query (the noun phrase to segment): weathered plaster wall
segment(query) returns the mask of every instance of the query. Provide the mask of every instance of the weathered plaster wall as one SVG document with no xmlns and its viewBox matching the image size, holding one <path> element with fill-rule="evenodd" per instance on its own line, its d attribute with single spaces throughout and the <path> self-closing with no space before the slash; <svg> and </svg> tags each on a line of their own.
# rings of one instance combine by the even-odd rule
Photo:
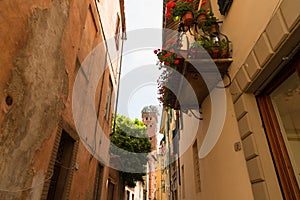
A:
<svg viewBox="0 0 300 200">
<path fill-rule="evenodd" d="M 118 68 L 120 60 L 120 54 L 121 42 L 119 39 L 119 50 L 117 50 L 115 39 L 115 35 L 117 23 L 117 16 L 119 16 L 121 20 L 120 1 L 118 0 L 113 1 L 109 0 L 102 0 L 104 1 L 99 1 L 99 3 L 97 4 L 99 12 L 101 16 L 103 28 L 103 30 L 105 34 L 107 42 L 107 48 L 109 52 L 108 60 L 110 69 L 114 77 L 113 82 L 114 86 L 117 80 L 117 76 Z M 120 39 L 122 36 L 122 22 L 120 19 L 120 23 L 118 28 L 120 35 Z"/>
<path fill-rule="evenodd" d="M 61 47 L 61 43 L 68 15 L 69 6 L 68 1 L 61 1 L 55 0 L 51 2 L 45 2 L 40 5 L 33 1 L 19 3 L 15 2 L 6 3 L 2 1 L 3 17 L 10 20 L 1 38 L 7 38 L 8 44 L 12 49 L 2 63 L 5 69 L 1 75 L 4 79 L 1 79 L 1 98 L 2 102 L 9 95 L 12 99 L 12 105 L 9 107 L 2 103 L 2 117 L 3 119 L 1 128 L 0 149 L 1 154 L 0 159 L 0 186 L 2 190 L 7 190 L 10 192 L 0 192 L 0 199 L 8 199 L 25 198 L 29 190 L 24 190 L 31 187 L 32 178 L 35 174 L 34 170 L 30 165 L 36 150 L 40 148 L 44 140 L 48 139 L 55 128 L 59 119 L 61 113 L 64 108 L 63 99 L 68 93 L 67 85 L 68 81 L 66 72 L 64 59 Z M 3 111 L 8 113 L 3 117 Z M 16 9 L 21 12 L 15 12 Z"/>
<path fill-rule="evenodd" d="M 46 193 L 44 185 L 45 181 L 49 182 L 51 178 L 51 170 L 54 164 L 53 155 L 53 149 L 57 148 L 57 139 L 63 129 L 75 139 L 78 149 L 74 154 L 74 159 L 71 167 L 72 173 L 72 182 L 70 182 L 70 199 L 92 199 L 94 191 L 94 183 L 98 161 L 87 151 L 83 143 L 79 141 L 73 119 L 72 106 L 72 98 L 74 82 L 76 75 L 83 72 L 79 70 L 80 66 L 92 49 L 104 40 L 99 17 L 94 0 L 87 1 L 83 0 L 77 1 L 66 0 L 38 1 L 31 0 L 27 1 L 0 1 L 1 10 L 0 14 L 1 32 L 0 49 L 4 49 L 1 61 L 0 85 L 0 199 L 38 199 L 45 198 Z M 111 112 L 109 117 L 104 117 L 106 106 L 106 96 L 111 76 L 106 59 L 106 49 L 102 48 L 92 66 L 100 70 L 103 75 L 96 86 L 95 105 L 99 115 L 99 123 L 108 138 L 111 131 L 111 118 L 113 110 L 114 94 L 111 103 Z M 104 167 L 101 194 L 101 199 L 106 198 L 107 187 L 106 183 L 110 171 L 108 167 Z M 83 95 L 92 92 L 89 83 L 97 81 L 97 74 L 85 72 L 90 78 L 83 90 Z M 95 121 L 86 124 L 94 130 Z M 122 194 L 120 189 L 117 195 Z M 97 150 L 104 147 L 100 145 Z M 101 142 L 97 135 L 97 141 Z M 115 181 L 119 181 L 117 176 Z"/>
</svg>

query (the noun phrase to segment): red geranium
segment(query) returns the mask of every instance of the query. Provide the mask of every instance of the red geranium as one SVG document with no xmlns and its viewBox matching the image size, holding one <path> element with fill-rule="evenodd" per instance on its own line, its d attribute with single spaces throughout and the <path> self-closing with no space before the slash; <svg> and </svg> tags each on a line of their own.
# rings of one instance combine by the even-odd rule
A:
<svg viewBox="0 0 300 200">
<path fill-rule="evenodd" d="M 169 18 L 172 16 L 172 9 L 176 6 L 176 2 L 172 1 L 171 1 L 167 3 L 166 6 L 166 18 L 170 19 Z"/>
</svg>

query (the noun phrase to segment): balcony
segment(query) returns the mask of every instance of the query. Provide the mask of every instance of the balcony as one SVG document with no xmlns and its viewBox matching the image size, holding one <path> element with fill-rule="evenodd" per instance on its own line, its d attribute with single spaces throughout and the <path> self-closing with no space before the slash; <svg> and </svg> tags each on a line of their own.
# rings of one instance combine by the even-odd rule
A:
<svg viewBox="0 0 300 200">
<path fill-rule="evenodd" d="M 214 88 L 223 88 L 227 87 L 232 83 L 228 73 L 228 69 L 233 60 L 231 56 L 232 54 L 231 42 L 225 34 L 221 33 L 220 28 L 221 23 L 203 4 L 201 9 L 195 10 L 197 5 L 189 9 L 190 15 L 188 20 L 185 16 L 187 12 L 184 12 L 182 4 L 176 4 L 172 3 L 169 7 L 169 13 L 174 18 L 166 20 L 166 26 L 178 31 L 169 30 L 163 33 L 163 48 L 155 51 L 159 60 L 160 67 L 164 70 L 158 81 L 159 87 L 160 100 L 164 106 L 176 109 L 186 110 L 199 108 L 204 100 Z M 174 13 L 181 9 L 181 16 L 176 17 Z M 180 19 L 179 23 L 176 19 Z"/>
</svg>

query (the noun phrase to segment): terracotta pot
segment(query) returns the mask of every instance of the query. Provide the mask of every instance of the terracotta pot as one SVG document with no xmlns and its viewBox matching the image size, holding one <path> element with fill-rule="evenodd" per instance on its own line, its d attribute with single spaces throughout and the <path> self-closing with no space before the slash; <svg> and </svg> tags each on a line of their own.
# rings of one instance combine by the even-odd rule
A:
<svg viewBox="0 0 300 200">
<path fill-rule="evenodd" d="M 184 25 L 189 26 L 191 26 L 192 25 L 194 20 L 193 13 L 192 11 L 186 11 L 184 15 L 182 16 L 182 20 L 184 24 Z"/>
<path fill-rule="evenodd" d="M 213 59 L 218 58 L 220 58 L 220 48 L 217 46 L 213 47 L 213 48 L 210 53 L 210 54 Z"/>
<path fill-rule="evenodd" d="M 213 34 L 217 34 L 219 31 L 219 27 L 218 23 L 214 23 L 212 24 L 211 25 L 210 32 L 215 33 Z"/>
<path fill-rule="evenodd" d="M 223 58 L 228 58 L 229 56 L 229 54 L 227 50 L 226 49 L 222 49 L 221 54 L 220 52 L 220 57 Z"/>
<path fill-rule="evenodd" d="M 200 25 L 204 25 L 206 23 L 207 19 L 207 15 L 204 13 L 202 13 L 198 15 L 197 20 L 198 24 Z"/>
</svg>

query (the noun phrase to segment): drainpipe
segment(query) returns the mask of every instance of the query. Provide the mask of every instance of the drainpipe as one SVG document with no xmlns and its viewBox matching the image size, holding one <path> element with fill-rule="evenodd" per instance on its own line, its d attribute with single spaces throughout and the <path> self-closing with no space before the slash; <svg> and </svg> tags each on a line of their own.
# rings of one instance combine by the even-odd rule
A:
<svg viewBox="0 0 300 200">
<path fill-rule="evenodd" d="M 180 133 L 180 128 L 179 123 L 180 125 L 179 121 L 180 117 L 179 119 L 179 114 L 180 114 L 178 110 L 176 112 L 176 128 L 178 140 L 176 142 L 177 147 L 175 148 L 177 148 L 178 162 L 178 182 L 180 186 L 181 184 L 181 180 L 180 165 L 180 153 L 179 149 Z"/>
<path fill-rule="evenodd" d="M 168 125 L 166 133 L 166 141 L 168 141 L 168 152 L 169 160 L 168 158 L 169 164 L 168 162 L 169 174 L 169 190 L 168 199 L 170 200 L 172 195 L 173 198 L 173 194 L 172 194 L 173 192 L 171 187 L 172 183 L 171 167 L 170 159 L 171 157 L 171 151 L 170 153 L 171 147 L 170 149 L 171 142 L 169 136 L 169 128 L 170 124 L 168 123 L 170 123 L 169 118 L 169 114 L 166 116 L 168 116 L 167 120 L 168 120 L 167 126 Z"/>
<path fill-rule="evenodd" d="M 120 59 L 118 76 L 117 89 L 116 99 L 115 108 L 114 119 L 113 128 L 113 132 L 109 135 L 113 135 L 115 133 L 116 125 L 116 118 L 118 105 L 119 97 L 120 81 L 122 65 L 123 53 L 124 41 L 127 40 L 126 33 L 127 32 L 122 32 L 122 36 L 121 38 L 122 42 L 121 47 L 121 55 Z"/>
</svg>

